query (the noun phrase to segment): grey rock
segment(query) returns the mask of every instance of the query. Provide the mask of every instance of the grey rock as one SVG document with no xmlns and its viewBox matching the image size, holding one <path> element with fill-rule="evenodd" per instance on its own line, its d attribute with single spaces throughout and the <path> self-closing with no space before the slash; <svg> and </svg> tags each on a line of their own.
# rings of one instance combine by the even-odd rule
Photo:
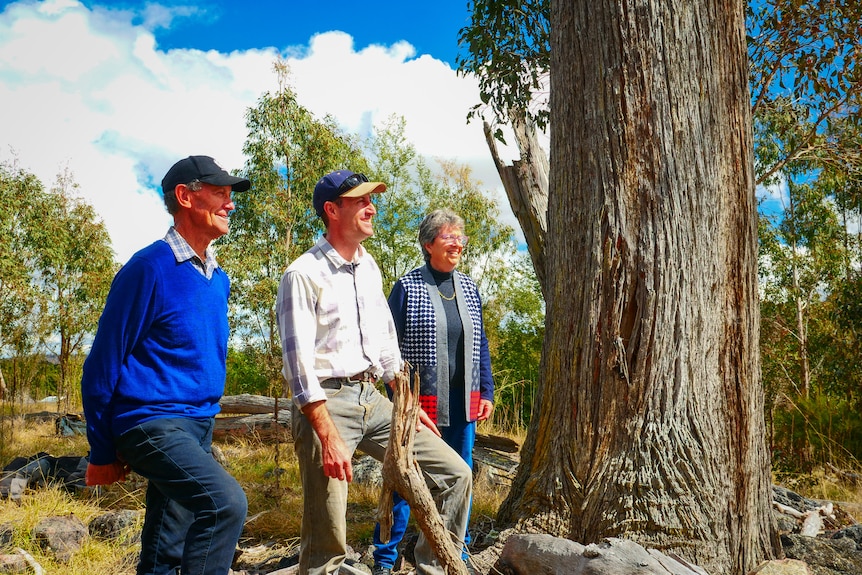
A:
<svg viewBox="0 0 862 575">
<path fill-rule="evenodd" d="M 789 534 L 781 536 L 781 543 L 787 558 L 803 561 L 808 565 L 812 575 L 859 575 L 862 571 L 862 552 L 856 551 L 848 551 L 844 542 L 823 538 Z"/>
<path fill-rule="evenodd" d="M 802 496 L 786 488 L 776 485 L 772 486 L 773 501 L 792 508 L 802 513 L 819 508 L 823 503 Z"/>
<path fill-rule="evenodd" d="M 353 463 L 353 480 L 358 484 L 376 487 L 382 487 L 383 482 L 382 475 L 382 463 L 369 456 L 365 455 L 356 459 Z"/>
<path fill-rule="evenodd" d="M 32 535 L 43 549 L 53 552 L 57 559 L 62 562 L 68 561 L 75 552 L 79 550 L 88 532 L 86 525 L 79 519 L 72 515 L 64 517 L 49 517 L 41 521 L 34 527 Z"/>
<path fill-rule="evenodd" d="M 88 526 L 88 531 L 90 536 L 103 540 L 119 540 L 125 542 L 134 542 L 139 540 L 140 534 L 138 527 L 138 520 L 141 514 L 140 512 L 128 510 L 123 510 L 114 512 L 108 512 L 98 516 L 91 521 Z"/>
<path fill-rule="evenodd" d="M 14 531 L 14 526 L 10 523 L 0 524 L 0 552 L 5 553 L 9 552 L 13 549 Z"/>
<path fill-rule="evenodd" d="M 855 543 L 857 550 L 862 551 L 862 525 L 857 524 L 839 530 L 834 533 L 831 538 L 834 540 L 846 539 Z"/>
</svg>

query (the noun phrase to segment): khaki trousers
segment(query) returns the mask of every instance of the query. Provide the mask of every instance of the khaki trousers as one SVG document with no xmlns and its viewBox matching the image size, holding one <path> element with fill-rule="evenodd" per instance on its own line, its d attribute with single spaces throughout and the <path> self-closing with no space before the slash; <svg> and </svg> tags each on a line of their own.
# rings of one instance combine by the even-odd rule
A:
<svg viewBox="0 0 862 575">
<path fill-rule="evenodd" d="M 327 478 L 323 473 L 320 442 L 308 421 L 294 404 L 292 422 L 293 433 L 304 495 L 299 570 L 300 574 L 320 575 L 336 573 L 347 554 L 346 525 L 348 482 Z M 369 382 L 349 382 L 328 380 L 322 384 L 327 394 L 326 407 L 351 455 L 357 448 L 382 462 L 391 426 L 392 403 Z M 424 428 L 415 435 L 415 455 L 444 523 L 455 541 L 463 542 L 468 523 L 472 493 L 472 471 L 462 458 L 440 438 Z M 444 575 L 442 567 L 421 532 L 415 550 L 416 568 L 419 575 Z"/>
</svg>

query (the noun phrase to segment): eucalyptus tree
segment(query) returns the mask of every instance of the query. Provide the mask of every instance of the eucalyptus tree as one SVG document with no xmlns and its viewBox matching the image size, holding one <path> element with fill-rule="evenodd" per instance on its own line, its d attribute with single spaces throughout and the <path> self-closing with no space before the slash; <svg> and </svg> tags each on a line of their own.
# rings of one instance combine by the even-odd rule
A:
<svg viewBox="0 0 862 575">
<path fill-rule="evenodd" d="M 279 281 L 289 263 L 314 244 L 322 231 L 322 226 L 312 207 L 313 188 L 324 173 L 348 166 L 360 173 L 367 164 L 355 138 L 342 133 L 332 118 L 318 119 L 298 102 L 295 92 L 288 86 L 288 70 L 283 62 L 274 65 L 280 86 L 276 92 L 262 94 L 256 106 L 246 112 L 247 138 L 243 148 L 246 159 L 243 175 L 251 181 L 250 192 L 234 195 L 236 209 L 231 216 L 230 233 L 217 241 L 219 261 L 231 278 L 232 288 L 230 319 L 235 341 L 254 350 L 273 389 L 281 391 L 281 351 L 275 313 L 276 295 Z"/>
<path fill-rule="evenodd" d="M 798 184 L 790 179 L 785 207 L 778 222 L 773 226 L 765 226 L 761 233 L 761 259 L 766 267 L 762 282 L 764 298 L 784 308 L 785 313 L 763 317 L 782 324 L 782 331 L 792 338 L 794 353 L 774 359 L 785 362 L 784 372 L 789 376 L 786 389 L 795 395 L 806 397 L 811 393 L 812 379 L 808 334 L 813 310 L 822 304 L 826 295 L 830 293 L 844 271 L 845 254 L 842 239 L 842 230 L 828 190 L 817 184 Z M 787 361 L 794 361 L 795 366 L 786 365 Z"/>
<path fill-rule="evenodd" d="M 517 477 L 497 518 L 591 543 L 615 535 L 672 551 L 713 572 L 744 575 L 780 549 L 770 510 L 770 473 L 759 375 L 756 234 L 757 228 L 743 3 L 632 0 L 624 2 L 550 3 L 550 102 L 551 156 L 545 277 L 547 317 L 537 400 Z"/>
<path fill-rule="evenodd" d="M 849 286 L 854 285 L 859 268 L 860 183 L 862 179 L 862 80 L 859 69 L 860 57 L 858 23 L 862 17 L 860 2 L 823 0 L 802 3 L 789 0 L 750 2 L 747 16 L 754 129 L 756 183 L 782 190 L 782 206 L 776 213 L 764 211 L 761 227 L 761 260 L 769 265 L 769 273 L 762 274 L 763 310 L 762 347 L 764 383 L 778 465 L 807 465 L 833 457 L 830 446 L 819 448 L 830 434 L 816 423 L 821 418 L 850 420 L 847 411 L 840 412 L 845 398 L 853 398 L 858 378 L 847 372 L 846 361 L 859 346 L 853 333 L 836 328 L 851 319 L 845 315 L 854 308 L 840 303 Z M 828 395 L 832 399 L 824 404 L 821 400 Z"/>
<path fill-rule="evenodd" d="M 417 241 L 418 226 L 427 211 L 429 205 L 427 193 L 433 179 L 426 161 L 406 138 L 406 123 L 403 117 L 391 116 L 375 128 L 371 137 L 365 144 L 369 159 L 369 178 L 387 184 L 387 193 L 374 195 L 373 200 L 378 211 L 374 219 L 374 235 L 364 242 L 380 266 L 385 290 L 387 294 L 396 281 L 423 261 Z"/>
<path fill-rule="evenodd" d="M 42 184 L 35 175 L 26 172 L 11 164 L 0 164 L 0 202 L 4 206 L 0 221 L 0 357 L 6 359 L 15 375 L 21 372 L 16 369 L 26 357 L 35 354 L 43 324 L 34 310 L 39 308 L 40 294 L 31 278 L 31 268 L 36 249 L 28 232 L 37 222 L 39 214 L 32 206 L 39 203 L 45 192 Z M 14 375 L 7 378 L 0 364 L 0 398 L 9 399 L 23 395 L 22 381 Z"/>
<path fill-rule="evenodd" d="M 465 220 L 465 233 L 471 238 L 462 258 L 461 270 L 474 276 L 484 294 L 491 287 L 482 284 L 491 280 L 492 267 L 502 267 L 506 257 L 515 253 L 513 228 L 503 222 L 499 204 L 474 176 L 470 167 L 455 160 L 438 158 L 432 168 L 406 138 L 404 118 L 392 117 L 379 126 L 367 143 L 369 163 L 369 177 L 386 183 L 388 191 L 373 198 L 378 211 L 375 217 L 375 234 L 365 242 L 381 267 L 385 289 L 389 289 L 401 276 L 423 263 L 418 237 L 419 224 L 426 214 L 433 209 L 450 208 Z"/>
<path fill-rule="evenodd" d="M 32 261 L 32 280 L 40 294 L 38 312 L 50 328 L 41 343 L 58 359 L 59 367 L 58 396 L 62 397 L 66 409 L 75 404 L 85 346 L 94 333 L 113 277 L 117 269 L 107 229 L 97 216 L 94 209 L 77 195 L 77 186 L 70 170 L 66 169 L 59 174 L 53 188 L 32 205 L 35 215 L 34 224 L 28 231 L 31 244 L 36 247 Z"/>
<path fill-rule="evenodd" d="M 438 180 L 438 185 L 429 191 L 429 202 L 432 207 L 443 206 L 451 208 L 465 219 L 465 233 L 470 238 L 468 246 L 462 257 L 463 265 L 476 281 L 485 299 L 493 292 L 494 278 L 500 273 L 505 273 L 506 263 L 516 252 L 514 229 L 502 221 L 502 214 L 498 201 L 484 189 L 483 182 L 475 178 L 471 167 L 453 160 L 439 160 L 441 171 Z"/>
<path fill-rule="evenodd" d="M 854 0 L 816 0 L 808 3 L 791 0 L 750 0 L 746 6 L 747 49 L 749 61 L 750 100 L 754 119 L 755 183 L 767 184 L 779 181 L 788 164 L 801 161 L 816 161 L 819 167 L 841 170 L 858 178 L 862 169 L 862 146 L 860 140 L 862 81 L 859 68 L 858 23 L 862 18 L 862 4 Z M 495 142 L 487 140 L 513 209 L 523 229 L 539 280 L 544 285 L 544 244 L 546 231 L 548 159 L 536 142 L 535 129 L 550 129 L 548 111 L 550 46 L 550 0 L 474 0 L 469 4 L 471 22 L 460 31 L 459 40 L 463 50 L 458 59 L 459 72 L 478 77 L 481 101 L 472 108 L 467 118 L 482 118 L 485 111 L 491 111 L 486 133 L 502 140 L 501 123 L 512 127 L 521 158 L 508 167 L 498 159 Z"/>
<path fill-rule="evenodd" d="M 846 297 L 858 286 L 859 253 L 852 249 L 845 221 L 837 208 L 835 180 L 820 176 L 804 184 L 788 179 L 781 211 L 761 216 L 760 237 L 762 335 L 760 344 L 763 361 L 763 378 L 776 467 L 803 470 L 817 463 L 846 461 L 846 456 L 839 459 L 833 448 L 842 444 L 841 452 L 851 443 L 838 432 L 857 418 L 859 386 L 862 376 L 854 366 L 860 340 L 854 327 L 856 308 Z M 862 457 L 862 451 L 848 452 L 853 457 Z"/>
<path fill-rule="evenodd" d="M 862 4 L 854 0 L 817 0 L 810 2 L 791 0 L 753 0 L 748 3 L 747 23 L 750 66 L 749 70 L 756 153 L 756 184 L 772 182 L 789 171 L 799 172 L 800 162 L 806 162 L 811 170 L 832 167 L 858 174 L 862 173 L 862 154 L 859 137 L 862 120 L 862 72 L 859 67 L 860 59 L 858 23 L 862 20 Z"/>
</svg>

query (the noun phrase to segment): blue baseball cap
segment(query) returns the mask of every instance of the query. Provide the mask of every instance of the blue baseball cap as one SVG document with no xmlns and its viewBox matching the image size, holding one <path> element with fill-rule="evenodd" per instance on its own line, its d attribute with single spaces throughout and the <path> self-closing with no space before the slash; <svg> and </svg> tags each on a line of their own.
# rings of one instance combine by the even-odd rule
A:
<svg viewBox="0 0 862 575">
<path fill-rule="evenodd" d="M 383 193 L 386 189 L 386 185 L 381 182 L 369 182 L 365 175 L 347 170 L 337 170 L 322 177 L 315 186 L 313 196 L 313 205 L 318 216 L 322 216 L 324 204 L 329 201 L 334 201 L 340 197 L 360 197 L 370 193 Z"/>
</svg>

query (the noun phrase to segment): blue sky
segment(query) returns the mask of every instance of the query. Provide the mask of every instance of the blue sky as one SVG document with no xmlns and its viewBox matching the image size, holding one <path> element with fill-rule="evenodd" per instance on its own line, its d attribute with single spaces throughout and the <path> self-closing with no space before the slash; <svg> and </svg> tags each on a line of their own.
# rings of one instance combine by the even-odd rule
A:
<svg viewBox="0 0 862 575">
<path fill-rule="evenodd" d="M 223 51 L 242 50 L 264 46 L 282 47 L 306 43 L 315 34 L 336 30 L 346 32 L 352 36 L 358 50 L 372 44 L 390 45 L 400 41 L 407 41 L 421 54 L 429 54 L 455 67 L 455 59 L 458 51 L 457 40 L 459 30 L 470 22 L 466 0 L 436 0 L 432 2 L 414 2 L 383 0 L 251 0 L 247 1 L 202 1 L 194 4 L 198 17 L 177 18 L 172 28 L 156 32 L 156 37 L 163 48 L 185 47 Z M 111 6 L 145 6 L 146 2 L 111 2 Z M 183 6 L 183 2 L 161 2 L 165 5 Z M 86 5 L 99 4 L 87 1 Z"/>
<path fill-rule="evenodd" d="M 209 154 L 227 169 L 241 168 L 246 132 L 244 114 L 264 92 L 278 89 L 272 63 L 285 57 L 290 70 L 289 81 L 300 103 L 317 116 L 331 115 L 346 132 L 365 136 L 394 115 L 405 118 L 407 138 L 433 167 L 437 159 L 469 165 L 486 190 L 499 200 L 508 224 L 516 226 L 478 122 L 466 123 L 466 114 L 479 99 L 477 79 L 456 74 L 457 33 L 468 21 L 467 0 L 443 0 L 431 3 L 390 2 L 260 1 L 139 2 L 74 0 L 22 0 L 0 3 L 0 162 L 12 162 L 38 176 L 49 187 L 63 170 L 70 171 L 80 194 L 104 220 L 119 262 L 163 234 L 170 224 L 157 184 L 173 162 L 190 154 Z"/>
</svg>

